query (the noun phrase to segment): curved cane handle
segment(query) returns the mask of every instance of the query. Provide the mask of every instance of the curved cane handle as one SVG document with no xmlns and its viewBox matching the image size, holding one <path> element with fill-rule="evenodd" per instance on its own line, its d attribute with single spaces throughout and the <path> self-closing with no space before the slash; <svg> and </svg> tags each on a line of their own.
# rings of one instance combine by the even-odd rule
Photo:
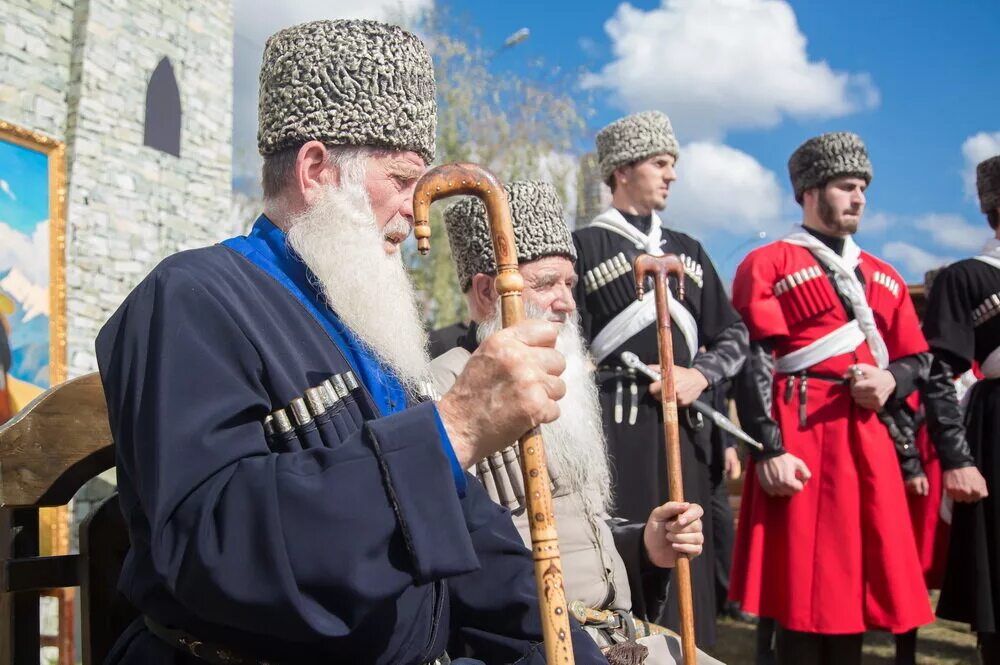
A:
<svg viewBox="0 0 1000 665">
<path fill-rule="evenodd" d="M 419 179 L 415 187 L 413 204 L 414 224 L 414 233 L 420 253 L 426 255 L 430 249 L 430 236 L 429 213 L 431 204 L 436 200 L 462 194 L 478 196 L 487 207 L 487 217 L 493 230 L 498 225 L 505 225 L 508 230 L 512 228 L 510 214 L 500 180 L 485 167 L 470 163 L 451 163 L 432 168 Z M 504 257 L 497 256 L 498 267 L 508 262 L 516 269 L 517 263 L 512 231 L 496 249 Z"/>
<path fill-rule="evenodd" d="M 641 254 L 634 260 L 634 275 L 637 299 L 642 300 L 644 293 L 643 282 L 647 276 L 653 276 L 655 281 L 658 276 L 662 276 L 665 284 L 668 276 L 673 275 L 678 279 L 678 300 L 684 300 L 684 271 L 683 264 L 675 254 L 666 254 L 658 256 L 647 254 Z"/>
</svg>

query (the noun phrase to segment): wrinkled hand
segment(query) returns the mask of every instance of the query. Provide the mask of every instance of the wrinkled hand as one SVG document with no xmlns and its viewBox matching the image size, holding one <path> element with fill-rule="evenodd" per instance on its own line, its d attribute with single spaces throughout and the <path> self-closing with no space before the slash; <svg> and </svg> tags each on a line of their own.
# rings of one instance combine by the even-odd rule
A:
<svg viewBox="0 0 1000 665">
<path fill-rule="evenodd" d="M 708 386 L 708 381 L 698 369 L 681 367 L 675 365 L 673 371 L 676 399 L 679 406 L 688 406 L 695 401 Z M 651 384 L 649 389 L 654 398 L 660 399 L 662 387 L 662 382 L 658 381 Z M 649 366 L 658 372 L 659 366 Z"/>
<path fill-rule="evenodd" d="M 559 415 L 558 401 L 566 394 L 565 383 L 559 378 L 565 368 L 565 359 L 554 349 L 560 324 L 536 320 L 527 320 L 488 337 L 471 357 L 453 386 L 438 403 L 439 414 L 462 468 L 468 468 L 487 456 L 506 447 L 533 427 L 556 420 Z"/>
<path fill-rule="evenodd" d="M 757 464 L 757 471 L 758 479 L 764 491 L 771 496 L 781 496 L 790 497 L 800 492 L 811 477 L 811 473 L 804 461 L 789 453 L 784 453 Z"/>
<path fill-rule="evenodd" d="M 906 492 L 915 496 L 927 496 L 929 493 L 929 482 L 926 475 L 921 474 L 913 477 L 905 481 Z"/>
<path fill-rule="evenodd" d="M 846 376 L 851 381 L 851 396 L 858 405 L 864 408 L 875 411 L 881 409 L 892 395 L 896 387 L 895 379 L 891 372 L 866 364 L 857 364 L 850 367 Z"/>
<path fill-rule="evenodd" d="M 734 481 L 739 479 L 742 473 L 742 467 L 736 447 L 727 447 L 724 453 L 724 473 L 727 478 Z"/>
<path fill-rule="evenodd" d="M 962 468 L 944 471 L 942 477 L 944 488 L 948 496 L 957 502 L 966 503 L 976 502 L 988 496 L 988 489 L 984 478 L 976 466 L 971 466 Z"/>
<path fill-rule="evenodd" d="M 701 518 L 704 512 L 701 506 L 685 502 L 668 502 L 651 510 L 643 532 L 643 541 L 648 557 L 653 564 L 661 568 L 670 568 L 675 566 L 678 553 L 687 555 L 693 558 L 701 554 L 704 541 Z"/>
</svg>

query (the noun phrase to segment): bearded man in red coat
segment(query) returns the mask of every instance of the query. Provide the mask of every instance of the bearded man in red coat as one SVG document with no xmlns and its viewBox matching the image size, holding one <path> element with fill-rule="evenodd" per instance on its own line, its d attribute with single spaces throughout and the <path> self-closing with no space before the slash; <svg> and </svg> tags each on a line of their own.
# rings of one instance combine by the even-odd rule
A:
<svg viewBox="0 0 1000 665">
<path fill-rule="evenodd" d="M 886 425 L 929 364 L 928 348 L 903 279 L 890 264 L 860 249 L 853 239 L 864 210 L 872 168 L 864 143 L 853 133 L 829 133 L 806 141 L 790 156 L 789 169 L 795 195 L 803 210 L 803 223 L 784 238 L 751 252 L 738 268 L 733 287 L 733 304 L 748 326 L 752 344 L 739 395 L 740 418 L 747 431 L 766 446 L 752 461 L 743 495 L 730 594 L 745 610 L 777 621 L 777 663 L 838 664 L 861 663 L 862 633 L 873 628 L 902 633 L 933 620 L 913 533 L 896 448 Z"/>
</svg>

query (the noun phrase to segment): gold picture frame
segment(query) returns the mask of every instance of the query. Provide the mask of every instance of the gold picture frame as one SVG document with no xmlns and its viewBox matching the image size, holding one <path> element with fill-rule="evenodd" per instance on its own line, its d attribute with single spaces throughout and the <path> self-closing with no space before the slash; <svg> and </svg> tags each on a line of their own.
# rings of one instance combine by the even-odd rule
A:
<svg viewBox="0 0 1000 665">
<path fill-rule="evenodd" d="M 48 376 L 47 385 L 34 384 L 40 391 L 67 380 L 66 265 L 66 231 L 67 193 L 66 148 L 64 143 L 41 133 L 0 119 L 0 211 L 23 217 L 31 214 L 25 210 L 28 205 L 34 210 L 40 209 L 41 202 L 37 200 L 43 191 L 47 192 L 48 250 Z M 4 209 L 1 204 L 17 201 L 16 187 L 10 183 L 12 179 L 17 179 L 17 188 L 25 188 L 30 201 L 24 202 L 13 213 L 11 205 Z M 29 220 L 11 221 L 0 214 L 0 221 L 5 227 L 1 231 L 10 231 L 16 226 L 27 235 Z M 22 395 L 13 405 L 20 409 L 32 395 Z M 41 173 L 40 160 L 44 156 L 46 172 Z M 0 275 L 9 270 L 9 266 L 0 266 Z M 37 288 L 31 295 L 38 296 Z"/>
</svg>

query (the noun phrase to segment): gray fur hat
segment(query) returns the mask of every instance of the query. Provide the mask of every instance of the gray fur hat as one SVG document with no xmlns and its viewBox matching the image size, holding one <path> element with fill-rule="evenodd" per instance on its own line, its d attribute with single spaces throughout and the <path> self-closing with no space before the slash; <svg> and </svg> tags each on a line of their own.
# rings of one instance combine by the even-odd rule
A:
<svg viewBox="0 0 1000 665">
<path fill-rule="evenodd" d="M 788 162 L 789 173 L 796 200 L 801 204 L 805 190 L 824 185 L 835 177 L 854 176 L 864 178 L 869 184 L 873 176 L 873 169 L 865 146 L 861 138 L 856 134 L 848 132 L 830 132 L 807 140 L 794 151 Z"/>
<path fill-rule="evenodd" d="M 557 255 L 576 260 L 576 251 L 568 228 L 563 217 L 563 209 L 555 189 L 550 183 L 539 181 L 514 181 L 503 186 L 510 206 L 519 263 L 529 262 L 543 257 Z M 470 288 L 473 276 L 479 273 L 495 274 L 497 269 L 490 231 L 487 223 L 485 207 L 477 197 L 467 197 L 445 208 L 444 219 L 461 289 L 464 293 Z"/>
<path fill-rule="evenodd" d="M 260 153 L 265 156 L 315 139 L 330 145 L 370 146 L 415 151 L 429 164 L 434 159 L 437 106 L 433 65 L 428 51 L 418 38 L 400 27 L 372 20 L 325 20 L 301 24 L 281 30 L 269 38 L 265 47 L 260 78 L 258 145 Z"/>
<path fill-rule="evenodd" d="M 1000 154 L 980 162 L 976 169 L 976 181 L 981 211 L 987 213 L 1000 207 Z"/>
<path fill-rule="evenodd" d="M 668 116 L 659 111 L 644 111 L 627 116 L 609 124 L 599 131 L 596 137 L 599 165 L 602 180 L 606 182 L 617 168 L 658 154 L 667 153 L 677 159 L 679 155 L 679 147 Z"/>
</svg>

